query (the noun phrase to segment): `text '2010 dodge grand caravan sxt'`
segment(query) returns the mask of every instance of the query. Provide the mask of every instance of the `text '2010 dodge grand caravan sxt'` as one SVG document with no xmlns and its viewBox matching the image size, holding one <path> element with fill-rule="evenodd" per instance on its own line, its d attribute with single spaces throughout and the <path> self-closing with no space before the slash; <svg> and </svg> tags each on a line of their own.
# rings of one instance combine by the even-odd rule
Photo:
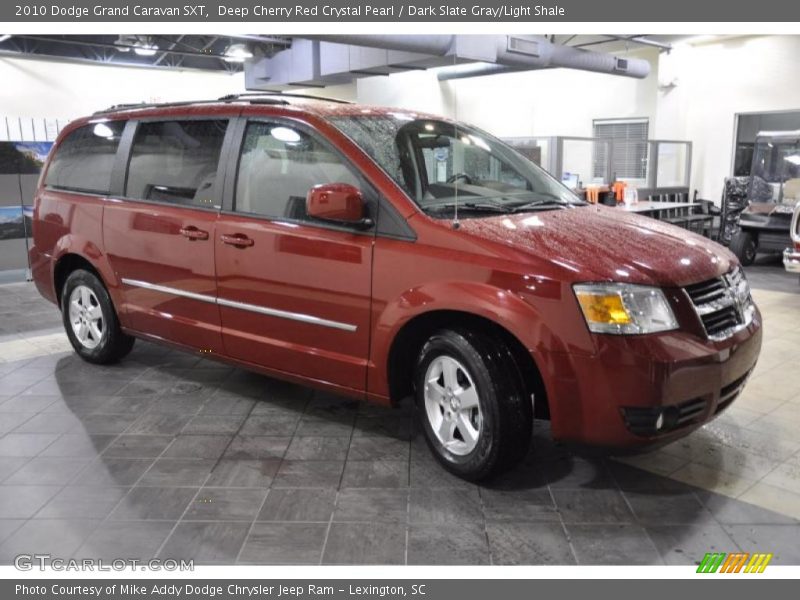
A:
<svg viewBox="0 0 800 600">
<path fill-rule="evenodd" d="M 60 306 L 67 334 L 77 353 L 89 362 L 106 363 L 123 358 L 137 337 L 177 346 L 267 374 L 387 405 L 413 393 L 427 441 L 438 459 L 450 470 L 469 479 L 482 479 L 517 462 L 529 449 L 533 415 L 549 417 L 555 439 L 612 447 L 670 441 L 706 423 L 734 400 L 755 365 L 761 345 L 761 319 L 740 266 L 727 249 L 687 231 L 615 208 L 585 204 L 550 176 L 497 139 L 473 127 L 430 115 L 285 96 L 252 96 L 183 104 L 118 107 L 69 124 L 53 149 L 36 194 L 31 255 L 34 280 L 43 295 Z"/>
</svg>

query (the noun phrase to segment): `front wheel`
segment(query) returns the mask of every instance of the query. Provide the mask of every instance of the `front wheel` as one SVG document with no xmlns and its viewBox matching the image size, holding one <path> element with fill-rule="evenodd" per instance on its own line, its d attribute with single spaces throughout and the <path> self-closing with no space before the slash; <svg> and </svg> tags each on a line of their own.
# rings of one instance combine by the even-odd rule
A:
<svg viewBox="0 0 800 600">
<path fill-rule="evenodd" d="M 743 266 L 748 266 L 752 265 L 756 258 L 758 246 L 756 237 L 751 233 L 747 231 L 739 231 L 732 239 L 729 248 L 737 257 Z"/>
<path fill-rule="evenodd" d="M 422 348 L 416 368 L 415 389 L 418 411 L 427 443 L 440 463 L 455 475 L 474 481 L 488 478 L 511 468 L 525 456 L 530 445 L 532 422 L 532 407 L 511 352 L 502 341 L 491 336 L 468 331 L 442 330 L 431 337 Z"/>
<path fill-rule="evenodd" d="M 123 333 L 111 300 L 105 287 L 96 275 L 88 271 L 79 269 L 69 275 L 63 287 L 61 296 L 62 310 L 62 317 L 67 335 L 71 344 L 78 355 L 88 362 L 98 364 L 108 364 L 118 361 L 130 352 L 134 343 L 134 338 Z"/>
</svg>

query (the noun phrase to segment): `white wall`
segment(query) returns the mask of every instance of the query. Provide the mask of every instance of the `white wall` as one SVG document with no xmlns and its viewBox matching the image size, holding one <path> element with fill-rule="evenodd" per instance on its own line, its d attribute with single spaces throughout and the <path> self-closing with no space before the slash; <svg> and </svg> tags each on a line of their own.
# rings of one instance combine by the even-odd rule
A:
<svg viewBox="0 0 800 600">
<path fill-rule="evenodd" d="M 193 70 L 168 70 L 70 63 L 62 61 L 8 58 L 2 57 L 0 61 L 0 116 L 70 119 L 87 115 L 115 104 L 126 103 L 215 98 L 226 94 L 245 91 L 243 74 L 234 75 Z"/>
<path fill-rule="evenodd" d="M 560 135 L 591 136 L 593 119 L 636 117 L 650 118 L 650 138 L 693 141 L 692 187 L 699 189 L 702 196 L 719 202 L 724 178 L 731 173 L 735 113 L 800 109 L 800 36 L 751 36 L 724 39 L 715 43 L 677 47 L 668 55 L 649 49 L 637 52 L 636 56 L 649 59 L 654 68 L 651 75 L 643 80 L 559 69 L 482 77 L 440 83 L 433 72 L 416 72 L 364 79 L 357 81 L 359 101 L 433 112 L 455 117 L 482 127 L 499 136 Z M 675 87 L 658 86 L 674 81 Z"/>
<path fill-rule="evenodd" d="M 728 39 L 718 43 L 678 48 L 669 55 L 662 55 L 659 65 L 663 80 L 678 78 L 675 89 L 659 91 L 655 135 L 662 138 L 687 139 L 693 141 L 693 184 L 704 197 L 719 201 L 725 177 L 731 174 L 734 145 L 735 113 L 800 109 L 800 36 L 754 36 Z"/>
</svg>

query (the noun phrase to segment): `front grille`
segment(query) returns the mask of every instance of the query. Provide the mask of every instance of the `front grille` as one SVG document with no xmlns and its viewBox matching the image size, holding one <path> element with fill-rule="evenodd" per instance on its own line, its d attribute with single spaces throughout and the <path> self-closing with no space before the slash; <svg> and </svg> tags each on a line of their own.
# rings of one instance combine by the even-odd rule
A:
<svg viewBox="0 0 800 600">
<path fill-rule="evenodd" d="M 726 339 L 742 328 L 748 325 L 751 320 L 754 311 L 748 286 L 741 268 L 738 267 L 725 276 L 690 285 L 684 288 L 692 303 L 696 312 L 702 323 L 708 338 L 717 341 Z"/>
</svg>

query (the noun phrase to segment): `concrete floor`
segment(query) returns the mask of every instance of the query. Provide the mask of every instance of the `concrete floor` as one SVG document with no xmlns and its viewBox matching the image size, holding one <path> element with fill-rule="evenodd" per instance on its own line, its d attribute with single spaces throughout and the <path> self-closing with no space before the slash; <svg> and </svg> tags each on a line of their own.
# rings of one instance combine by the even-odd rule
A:
<svg viewBox="0 0 800 600">
<path fill-rule="evenodd" d="M 470 485 L 445 473 L 433 460 L 414 424 L 410 407 L 388 410 L 360 404 L 139 342 L 131 356 L 115 367 L 97 367 L 83 363 L 70 352 L 56 309 L 41 299 L 30 284 L 0 285 L 0 562 L 9 563 L 19 553 L 51 553 L 54 557 L 193 558 L 197 563 L 542 564 L 697 564 L 707 551 L 774 552 L 773 564 L 800 564 L 800 318 L 800 284 L 771 263 L 748 270 L 766 321 L 764 351 L 756 373 L 741 398 L 719 419 L 681 441 L 653 453 L 618 460 L 574 455 L 551 440 L 546 423 L 537 423 L 533 449 L 525 464 L 489 486 Z"/>
</svg>

